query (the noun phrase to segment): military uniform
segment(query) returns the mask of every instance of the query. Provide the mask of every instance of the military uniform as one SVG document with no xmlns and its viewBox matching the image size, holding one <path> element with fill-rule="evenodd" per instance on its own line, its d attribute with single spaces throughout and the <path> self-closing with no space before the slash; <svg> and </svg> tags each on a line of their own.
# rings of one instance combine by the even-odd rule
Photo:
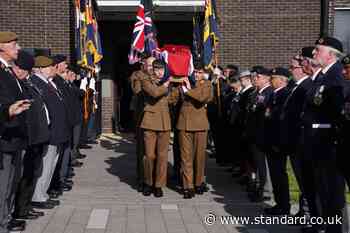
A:
<svg viewBox="0 0 350 233">
<path fill-rule="evenodd" d="M 137 166 L 137 170 L 136 172 L 137 176 L 137 180 L 140 186 L 144 183 L 144 165 L 143 161 L 145 152 L 144 151 L 144 141 L 143 130 L 140 126 L 143 114 L 144 102 L 142 91 L 142 85 L 141 87 L 142 80 L 148 76 L 146 73 L 141 70 L 137 71 L 135 71 L 131 76 L 130 78 L 131 86 L 134 96 L 135 104 L 134 116 L 136 131 L 136 146 Z"/>
<path fill-rule="evenodd" d="M 179 140 L 181 155 L 181 166 L 183 181 L 183 185 L 185 189 L 193 189 L 195 184 L 196 187 L 201 186 L 204 181 L 205 159 L 205 151 L 207 143 L 207 132 L 209 128 L 209 124 L 207 114 L 206 105 L 212 98 L 211 81 L 203 81 L 197 82 L 195 87 L 193 89 L 185 91 L 184 96 L 184 100 L 180 110 L 179 116 L 176 128 L 179 130 Z M 193 170 L 195 170 L 195 174 L 193 174 Z"/>
<path fill-rule="evenodd" d="M 143 91 L 145 105 L 142 120 L 140 126 L 144 131 L 144 144 L 145 148 L 144 169 L 145 183 L 149 186 L 154 186 L 157 188 L 161 188 L 166 186 L 167 176 L 167 171 L 168 153 L 170 137 L 171 123 L 167 96 L 168 92 L 168 88 L 164 86 L 159 86 L 155 77 L 149 77 L 143 79 L 141 83 L 142 93 Z M 155 180 L 152 178 L 155 171 Z"/>
</svg>

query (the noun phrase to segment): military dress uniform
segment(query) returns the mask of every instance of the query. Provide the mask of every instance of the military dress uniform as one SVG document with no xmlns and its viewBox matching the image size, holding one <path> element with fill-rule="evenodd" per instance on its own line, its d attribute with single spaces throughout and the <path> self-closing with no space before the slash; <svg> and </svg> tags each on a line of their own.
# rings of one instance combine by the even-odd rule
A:
<svg viewBox="0 0 350 233">
<path fill-rule="evenodd" d="M 148 187 L 148 188 L 153 186 L 158 190 L 161 188 L 166 186 L 167 176 L 167 171 L 168 153 L 170 138 L 171 122 L 170 118 L 168 96 L 167 98 L 168 88 L 163 85 L 158 86 L 157 79 L 153 76 L 142 79 L 141 86 L 144 97 L 144 101 L 145 105 L 142 120 L 140 126 L 144 131 L 144 147 L 145 151 L 144 164 L 144 169 L 145 183 Z"/>
<path fill-rule="evenodd" d="M 183 87 L 184 97 L 183 103 L 181 107 L 176 128 L 179 130 L 179 140 L 181 155 L 181 166 L 183 182 L 183 186 L 185 190 L 193 190 L 194 186 L 199 189 L 199 193 L 203 192 L 202 188 L 204 181 L 205 161 L 206 153 L 205 153 L 207 142 L 207 133 L 209 128 L 209 124 L 207 114 L 206 104 L 210 102 L 213 98 L 210 81 L 203 80 L 196 83 L 195 88 L 188 90 Z"/>
<path fill-rule="evenodd" d="M 134 117 L 136 130 L 136 145 L 137 167 L 136 172 L 137 176 L 137 180 L 139 187 L 139 191 L 141 191 L 144 181 L 144 154 L 145 156 L 144 147 L 144 139 L 143 130 L 140 126 L 142 120 L 144 104 L 144 100 L 142 90 L 141 84 L 143 79 L 149 77 L 144 71 L 140 70 L 135 72 L 130 76 L 131 87 L 134 95 L 135 105 Z"/>
</svg>

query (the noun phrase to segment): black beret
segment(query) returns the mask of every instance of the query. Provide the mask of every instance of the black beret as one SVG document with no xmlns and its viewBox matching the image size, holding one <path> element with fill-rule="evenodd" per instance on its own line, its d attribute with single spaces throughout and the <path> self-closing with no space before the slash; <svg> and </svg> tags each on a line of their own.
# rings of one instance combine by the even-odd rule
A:
<svg viewBox="0 0 350 233">
<path fill-rule="evenodd" d="M 283 76 L 287 78 L 288 78 L 292 75 L 291 74 L 288 69 L 287 69 L 283 67 L 276 67 L 278 68 L 274 68 L 271 73 L 272 73 L 272 76 Z"/>
<path fill-rule="evenodd" d="M 350 54 L 346 55 L 342 60 L 342 64 L 345 66 L 346 66 L 350 65 Z"/>
<path fill-rule="evenodd" d="M 226 66 L 227 69 L 231 69 L 234 70 L 239 71 L 239 67 L 236 65 L 230 64 Z"/>
<path fill-rule="evenodd" d="M 339 51 L 339 52 L 343 52 L 343 47 L 341 42 L 337 39 L 333 37 L 324 37 L 317 40 L 315 44 L 317 45 L 321 45 L 330 47 Z"/>
<path fill-rule="evenodd" d="M 51 57 L 54 63 L 54 65 L 56 65 L 62 62 L 66 61 L 67 57 L 61 54 L 57 54 L 57 55 Z"/>
<path fill-rule="evenodd" d="M 17 61 L 16 59 L 15 63 L 20 69 L 24 70 L 31 71 L 34 66 L 35 62 L 35 61 L 33 56 L 27 52 L 23 50 L 20 50 L 18 54 Z"/>
<path fill-rule="evenodd" d="M 301 51 L 301 56 L 308 58 L 313 58 L 313 52 L 315 48 L 314 46 L 309 46 L 307 47 L 303 47 Z"/>
<path fill-rule="evenodd" d="M 256 66 L 252 67 L 252 68 L 251 72 L 262 75 L 270 76 L 271 74 L 271 70 L 262 66 Z"/>
</svg>

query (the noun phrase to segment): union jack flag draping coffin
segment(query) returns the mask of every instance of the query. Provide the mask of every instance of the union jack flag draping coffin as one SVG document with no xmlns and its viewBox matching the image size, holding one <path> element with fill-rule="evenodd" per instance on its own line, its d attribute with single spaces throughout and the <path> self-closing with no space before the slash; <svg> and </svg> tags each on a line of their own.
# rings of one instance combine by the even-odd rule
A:
<svg viewBox="0 0 350 233">
<path fill-rule="evenodd" d="M 152 0 L 141 0 L 138 8 L 136 18 L 137 20 L 134 26 L 132 37 L 132 41 L 129 56 L 129 64 L 133 64 L 141 60 L 140 54 L 143 53 L 148 55 L 152 55 L 156 57 L 160 57 L 160 51 L 158 47 L 158 43 L 156 37 L 156 30 L 152 20 L 152 6 L 153 8 Z"/>
</svg>

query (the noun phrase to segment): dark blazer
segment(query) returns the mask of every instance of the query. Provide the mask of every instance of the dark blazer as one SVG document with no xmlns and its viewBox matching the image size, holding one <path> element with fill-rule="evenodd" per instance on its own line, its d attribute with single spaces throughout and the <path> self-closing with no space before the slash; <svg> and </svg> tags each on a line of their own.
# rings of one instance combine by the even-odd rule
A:
<svg viewBox="0 0 350 233">
<path fill-rule="evenodd" d="M 0 152 L 12 152 L 20 150 L 25 149 L 26 145 L 27 134 L 25 114 L 21 114 L 14 117 L 8 121 L 1 123 L 1 129 L 0 136 L 1 134 L 0 145 Z M 25 95 L 21 91 L 16 80 L 16 77 L 10 68 L 6 68 L 0 61 L 0 103 L 8 106 L 16 101 L 20 100 L 25 99 Z"/>
<path fill-rule="evenodd" d="M 69 125 L 69 127 L 73 127 L 76 124 L 75 119 L 75 113 L 76 109 L 72 107 L 74 107 L 73 102 L 74 102 L 71 90 L 70 89 L 70 88 L 66 82 L 61 76 L 57 75 L 53 78 L 53 81 L 56 85 L 62 96 L 67 118 L 67 121 Z"/>
<path fill-rule="evenodd" d="M 342 66 L 340 62 L 336 62 L 325 74 L 321 74 L 318 81 L 313 83 L 313 85 L 310 89 L 307 94 L 303 111 L 303 125 L 305 129 L 305 143 L 312 147 L 321 149 L 325 147 L 319 147 L 316 145 L 334 145 L 337 136 L 336 131 L 341 121 L 344 102 L 344 95 L 343 91 L 344 87 L 344 79 L 342 73 Z M 318 153 L 315 152 L 315 156 L 321 157 L 321 155 L 328 156 L 329 154 L 322 151 Z M 329 125 L 331 128 L 316 128 L 317 124 Z"/>
<path fill-rule="evenodd" d="M 265 113 L 266 121 L 266 132 L 265 130 L 266 145 L 270 150 L 274 146 L 274 150 L 278 148 L 280 151 L 280 143 L 281 145 L 279 131 L 280 133 L 280 119 L 282 111 L 283 105 L 288 95 L 288 91 L 287 87 L 285 87 L 275 92 L 274 92 L 272 97 L 269 102 Z"/>
<path fill-rule="evenodd" d="M 67 120 L 66 109 L 64 104 L 62 95 L 58 92 L 50 87 L 46 82 L 42 80 L 37 76 L 33 75 L 30 79 L 33 83 L 33 84 L 37 86 L 43 94 L 44 100 L 48 108 L 50 117 L 50 128 L 51 132 L 50 137 L 50 142 L 49 140 L 50 145 L 59 145 L 69 140 L 70 132 Z"/>
<path fill-rule="evenodd" d="M 249 101 L 250 103 L 253 98 L 254 100 L 254 95 L 255 89 L 254 87 L 250 87 L 250 88 L 244 91 L 243 94 L 241 91 L 240 96 L 239 103 L 238 103 L 240 111 L 237 117 L 237 124 L 240 125 L 241 125 L 241 130 L 245 129 L 247 121 L 248 107 Z"/>
<path fill-rule="evenodd" d="M 270 85 L 261 92 L 263 93 L 256 92 L 255 95 L 251 96 L 251 101 L 253 101 L 249 103 L 249 109 L 247 117 L 247 135 L 249 140 L 253 143 L 257 145 L 262 148 L 265 148 L 265 113 L 269 102 L 272 97 L 273 93 L 273 89 Z"/>
<path fill-rule="evenodd" d="M 280 119 L 280 129 L 279 134 L 280 132 L 281 146 L 285 152 L 295 153 L 299 142 L 302 124 L 301 119 L 301 114 L 303 110 L 303 107 L 306 96 L 307 91 L 311 88 L 312 82 L 311 78 L 307 78 L 301 83 L 297 86 L 291 86 L 286 100 L 282 107 Z"/>
<path fill-rule="evenodd" d="M 29 80 L 23 80 L 24 88 L 28 97 L 29 98 L 35 100 L 31 105 L 30 109 L 26 112 L 26 116 L 28 131 L 28 145 L 32 145 L 44 143 L 48 143 L 50 136 L 50 132 L 48 123 L 47 114 L 45 110 L 45 105 L 43 93 Z"/>
<path fill-rule="evenodd" d="M 69 83 L 68 85 L 71 93 L 72 99 L 72 104 L 74 111 L 73 110 L 74 116 L 73 120 L 74 124 L 75 125 L 80 124 L 83 120 L 83 99 L 85 92 L 85 91 L 80 89 L 75 83 Z"/>
</svg>

